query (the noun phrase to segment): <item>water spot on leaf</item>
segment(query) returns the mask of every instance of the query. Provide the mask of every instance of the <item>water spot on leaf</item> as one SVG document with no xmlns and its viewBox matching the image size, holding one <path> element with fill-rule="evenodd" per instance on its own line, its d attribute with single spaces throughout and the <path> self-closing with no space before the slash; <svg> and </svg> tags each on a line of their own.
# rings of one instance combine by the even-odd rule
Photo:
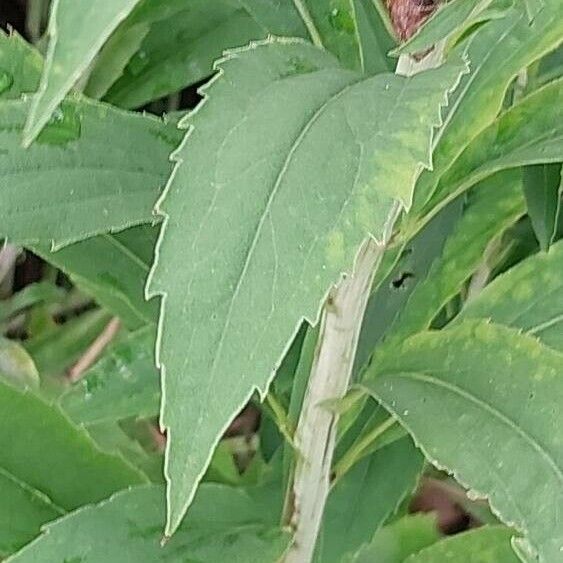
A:
<svg viewBox="0 0 563 563">
<path fill-rule="evenodd" d="M 51 119 L 45 128 L 38 137 L 37 142 L 41 144 L 58 145 L 65 145 L 80 138 L 81 132 L 81 115 L 74 105 L 64 104 L 55 111 Z"/>
<path fill-rule="evenodd" d="M 329 16 L 329 22 L 332 28 L 339 32 L 343 32 L 347 34 L 351 34 L 355 33 L 355 27 L 354 20 L 350 12 L 346 10 L 339 8 L 334 8 L 331 12 Z"/>
</svg>

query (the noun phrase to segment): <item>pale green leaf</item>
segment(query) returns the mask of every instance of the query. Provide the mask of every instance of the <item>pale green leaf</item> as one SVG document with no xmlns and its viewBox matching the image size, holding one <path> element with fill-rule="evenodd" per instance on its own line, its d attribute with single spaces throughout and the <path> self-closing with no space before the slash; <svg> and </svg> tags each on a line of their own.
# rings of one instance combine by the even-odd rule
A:
<svg viewBox="0 0 563 563">
<path fill-rule="evenodd" d="M 35 363 L 42 378 L 42 384 L 52 376 L 60 376 L 83 354 L 86 349 L 99 335 L 107 325 L 111 318 L 108 312 L 99 309 L 90 311 L 71 319 L 61 325 L 57 325 L 51 330 L 43 332 L 24 341 L 23 344 Z"/>
<path fill-rule="evenodd" d="M 127 16 L 139 0 L 98 0 L 94 3 L 90 0 L 54 0 L 51 9 L 48 29 L 49 41 L 45 63 L 39 88 L 32 102 L 23 132 L 24 145 L 30 145 L 45 126 L 58 106 L 87 68 L 111 33 Z"/>
<path fill-rule="evenodd" d="M 363 383 L 404 425 L 433 464 L 450 472 L 476 496 L 488 498 L 492 508 L 501 519 L 525 534 L 528 541 L 539 553 L 541 563 L 552 563 L 560 557 L 563 541 L 560 512 L 563 501 L 563 448 L 559 433 L 553 431 L 563 425 L 561 406 L 563 399 L 563 355 L 510 328 L 481 321 L 467 321 L 453 328 L 415 335 L 376 357 Z"/>
<path fill-rule="evenodd" d="M 511 542 L 514 532 L 508 528 L 500 527 L 484 527 L 448 538 L 436 543 L 405 559 L 403 563 L 443 563 L 447 562 L 480 563 L 517 563 L 521 562 L 512 549 Z"/>
<path fill-rule="evenodd" d="M 323 297 L 342 272 L 351 270 L 355 252 L 368 235 L 380 239 L 399 201 L 409 204 L 414 181 L 423 166 L 430 166 L 431 131 L 440 121 L 440 109 L 463 70 L 463 65 L 446 66 L 408 78 L 383 73 L 369 79 L 340 67 L 331 55 L 302 42 L 273 40 L 233 53 L 219 64 L 219 76 L 206 91 L 208 101 L 185 122 L 194 128 L 175 156 L 178 164 L 159 207 L 165 218 L 148 294 L 164 296 L 158 359 L 165 379 L 162 421 L 169 433 L 166 473 L 170 480 L 168 533 L 175 529 L 188 506 L 211 451 L 226 425 L 256 389 L 265 392 L 287 345 L 304 318 L 314 324 Z"/>
<path fill-rule="evenodd" d="M 416 514 L 404 517 L 378 530 L 371 541 L 356 552 L 345 557 L 343 563 L 382 563 L 403 563 L 404 559 L 410 555 L 435 543 L 439 538 L 435 517 L 431 515 Z"/>
<path fill-rule="evenodd" d="M 41 304 L 49 304 L 60 301 L 64 298 L 65 293 L 63 289 L 48 281 L 42 281 L 27 285 L 7 299 L 0 300 L 0 322 L 5 322 L 11 317 L 19 313 L 28 308 Z"/>
<path fill-rule="evenodd" d="M 0 471 L 6 480 L 0 480 L 0 484 L 10 481 L 21 484 L 24 489 L 33 490 L 60 509 L 71 510 L 88 503 L 100 501 L 112 493 L 131 485 L 141 483 L 146 480 L 140 473 L 118 457 L 100 451 L 84 430 L 73 426 L 57 407 L 48 404 L 29 391 L 22 391 L 0 381 Z M 4 500 L 4 493 L 0 490 L 0 497 Z"/>
<path fill-rule="evenodd" d="M 154 350 L 155 332 L 153 327 L 148 327 L 130 334 L 110 348 L 106 354 L 87 372 L 81 380 L 73 385 L 60 399 L 61 408 L 77 423 L 86 424 L 120 420 L 129 417 L 142 417 L 157 416 L 159 407 L 160 395 L 159 377 L 154 363 Z"/>
<path fill-rule="evenodd" d="M 10 340 L 0 336 L 0 378 L 18 387 L 24 388 L 28 387 L 35 389 L 39 387 L 39 374 L 35 365 L 32 359 L 24 348 L 16 341 Z"/>
<path fill-rule="evenodd" d="M 395 513 L 399 506 L 416 488 L 423 465 L 423 457 L 417 450 L 409 437 L 405 437 L 379 450 L 353 467 L 344 477 L 336 483 L 330 493 L 325 510 L 322 527 L 318 539 L 314 561 L 321 563 L 340 563 L 344 554 L 359 548 L 363 544 L 370 541 L 376 531 Z"/>
<path fill-rule="evenodd" d="M 537 254 L 527 259 L 500 276 L 487 286 L 477 298 L 469 303 L 461 312 L 458 320 L 473 318 L 490 318 L 493 322 L 518 328 L 538 338 L 547 345 L 563 352 L 563 270 L 563 240 L 550 248 L 549 252 Z"/>
<path fill-rule="evenodd" d="M 117 316 L 131 329 L 139 328 L 148 323 L 156 323 L 158 306 L 157 301 L 147 302 L 144 298 L 144 287 L 149 270 L 157 233 L 157 228 L 145 225 L 140 225 L 115 234 L 102 234 L 70 245 L 60 250 L 51 251 L 48 244 L 31 245 L 32 250 L 42 258 L 67 274 L 76 285 Z"/>
<path fill-rule="evenodd" d="M 525 167 L 523 173 L 524 184 L 523 184 L 529 215 L 541 248 L 546 251 L 552 243 L 555 235 L 561 199 L 563 192 L 562 167 L 560 163 L 554 164 L 542 164 Z"/>
<path fill-rule="evenodd" d="M 122 229 L 128 226 L 153 220 L 152 207 L 171 170 L 168 155 L 180 141 L 180 135 L 174 126 L 152 117 L 120 111 L 103 104 L 68 99 L 57 112 L 57 119 L 44 130 L 34 145 L 28 149 L 21 148 L 19 139 L 29 104 L 18 100 L 0 102 L 0 235 L 19 242 L 53 242 L 60 246 L 103 232 Z"/>
<path fill-rule="evenodd" d="M 562 156 L 563 122 L 560 118 L 560 109 L 563 103 L 563 78 L 549 84 L 531 94 L 504 113 L 474 139 L 458 157 L 456 161 L 438 182 L 434 195 L 426 207 L 430 215 L 434 213 L 447 202 L 483 179 L 501 170 L 528 164 L 549 163 L 559 162 Z"/>
<path fill-rule="evenodd" d="M 220 485 L 205 484 L 199 491 L 189 520 L 185 522 L 174 537 L 161 546 L 161 523 L 164 518 L 163 488 L 159 486 L 138 487 L 118 494 L 106 501 L 94 506 L 88 506 L 70 514 L 47 526 L 44 534 L 10 559 L 10 563 L 35 563 L 39 561 L 97 563 L 112 561 L 123 563 L 174 561 L 197 562 L 213 562 L 226 560 L 235 563 L 278 563 L 289 543 L 289 535 L 276 528 L 268 514 L 261 514 L 262 506 L 243 490 Z"/>
<path fill-rule="evenodd" d="M 470 73 L 463 79 L 450 104 L 438 145 L 434 154 L 433 172 L 424 172 L 418 182 L 415 194 L 414 210 L 418 213 L 425 205 L 434 192 L 441 177 L 468 144 L 495 119 L 502 106 L 506 91 L 513 79 L 521 70 L 561 44 L 563 36 L 563 3 L 559 0 L 545 0 L 545 8 L 530 22 L 522 2 L 516 2 L 503 18 L 492 20 L 483 25 L 465 42 L 458 47 L 457 51 L 466 52 L 470 65 Z"/>
<path fill-rule="evenodd" d="M 0 29 L 0 99 L 17 99 L 24 93 L 34 92 L 37 88 L 42 66 L 41 56 L 15 32 L 8 35 Z"/>
<path fill-rule="evenodd" d="M 110 89 L 105 97 L 110 103 L 129 108 L 141 106 L 150 101 L 178 91 L 211 75 L 213 71 L 213 63 L 226 49 L 245 45 L 252 40 L 263 39 L 270 33 L 277 35 L 306 36 L 306 31 L 291 0 L 213 0 L 192 0 L 181 9 L 175 10 L 167 17 L 151 23 L 150 28 L 137 51 L 126 66 L 122 76 Z M 147 4 L 143 14 L 140 9 L 132 20 L 132 25 L 139 26 L 145 21 L 155 18 L 159 7 L 153 2 Z M 124 43 L 128 38 L 126 33 L 132 33 L 129 26 L 122 34 Z"/>
<path fill-rule="evenodd" d="M 486 252 L 491 243 L 499 238 L 506 229 L 525 213 L 525 203 L 522 191 L 522 179 L 520 170 L 516 169 L 497 174 L 479 184 L 470 194 L 463 214 L 447 241 L 441 256 L 435 260 L 426 277 L 420 281 L 410 296 L 404 309 L 394 321 L 388 332 L 389 338 L 400 339 L 428 328 L 441 309 L 459 292 L 461 288 L 487 257 Z"/>
</svg>

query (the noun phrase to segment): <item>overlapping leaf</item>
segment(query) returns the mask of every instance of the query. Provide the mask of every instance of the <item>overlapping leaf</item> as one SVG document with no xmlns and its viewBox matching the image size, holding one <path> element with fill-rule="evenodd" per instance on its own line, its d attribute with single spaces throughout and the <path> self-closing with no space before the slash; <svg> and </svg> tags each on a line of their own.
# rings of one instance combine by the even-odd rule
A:
<svg viewBox="0 0 563 563">
<path fill-rule="evenodd" d="M 207 0 L 192 0 L 187 4 L 171 8 L 154 1 L 141 4 L 128 23 L 114 40 L 112 48 L 114 58 L 117 48 L 126 48 L 129 42 L 144 32 L 139 48 L 125 67 L 123 74 L 108 91 L 105 100 L 123 107 L 138 107 L 149 101 L 175 92 L 212 74 L 214 60 L 221 56 L 225 49 L 245 45 L 251 40 L 264 39 L 269 34 L 306 37 L 306 30 L 291 0 L 264 1 L 260 0 L 216 0 L 211 3 Z M 113 63 L 113 59 L 108 62 L 101 61 L 92 79 L 100 82 L 99 73 L 108 72 L 107 65 Z M 100 94 L 100 87 L 91 83 L 86 92 L 92 92 L 95 85 L 95 94 Z M 106 69 L 100 66 L 105 63 Z"/>
<path fill-rule="evenodd" d="M 563 272 L 563 240 L 552 247 L 548 253 L 541 253 L 527 259 L 504 274 L 496 278 L 479 296 L 464 308 L 456 322 L 472 318 L 486 318 L 498 323 L 521 329 L 537 337 L 544 343 L 563 352 L 563 281 L 561 273 Z"/>
<path fill-rule="evenodd" d="M 276 528 L 270 512 L 243 490 L 220 485 L 207 484 L 202 486 L 195 501 L 191 518 L 165 546 L 161 546 L 161 523 L 164 517 L 163 487 L 157 486 L 136 487 L 97 505 L 82 508 L 47 526 L 44 534 L 7 561 L 11 563 L 28 563 L 40 561 L 77 561 L 92 563 L 107 560 L 109 553 L 112 561 L 129 562 L 140 561 L 161 562 L 178 561 L 218 561 L 226 559 L 235 563 L 277 563 L 291 540 L 287 534 Z"/>
<path fill-rule="evenodd" d="M 366 236 L 380 238 L 398 201 L 410 202 L 414 182 L 422 167 L 430 165 L 431 129 L 440 122 L 440 107 L 463 71 L 463 64 L 450 65 L 409 78 L 383 74 L 368 78 L 340 68 L 330 55 L 300 42 L 272 41 L 230 55 L 218 65 L 219 76 L 207 91 L 208 101 L 185 123 L 194 127 L 175 158 L 179 161 L 160 207 L 165 220 L 148 293 L 163 295 L 159 360 L 165 380 L 162 421 L 169 433 L 166 473 L 169 479 L 169 532 L 173 531 L 183 516 L 219 435 L 256 387 L 264 392 L 286 347 L 303 317 L 314 323 L 322 297 L 343 271 L 350 271 L 355 253 Z"/>
<path fill-rule="evenodd" d="M 29 145 L 37 136 L 50 119 L 54 111 L 84 72 L 106 40 L 119 23 L 124 20 L 139 0 L 99 0 L 93 3 L 89 0 L 55 0 L 51 8 L 48 32 L 49 42 L 43 74 L 38 92 L 33 98 L 23 133 L 24 145 Z"/>
<path fill-rule="evenodd" d="M 63 513 L 87 503 L 100 501 L 112 493 L 130 485 L 142 483 L 145 478 L 120 458 L 100 452 L 84 431 L 77 428 L 56 408 L 49 405 L 28 391 L 22 391 L 0 381 L 0 498 L 0 519 L 6 524 L 0 527 L 0 551 L 8 552 L 28 541 L 39 531 L 38 525 Z M 10 505 L 10 500 L 17 504 Z"/>
<path fill-rule="evenodd" d="M 434 464 L 453 473 L 458 481 L 473 490 L 476 495 L 488 497 L 493 508 L 502 519 L 525 534 L 528 542 L 538 552 L 540 563 L 550 563 L 559 559 L 563 542 L 560 513 L 563 500 L 563 447 L 558 433 L 553 431 L 563 425 L 561 375 L 563 371 L 563 355 L 510 328 L 481 321 L 466 321 L 455 328 L 416 335 L 376 357 L 363 383 L 402 423 Z"/>
<path fill-rule="evenodd" d="M 169 152 L 178 144 L 180 137 L 174 126 L 151 117 L 123 112 L 102 104 L 68 99 L 54 121 L 46 127 L 34 145 L 26 150 L 21 147 L 20 138 L 29 103 L 18 100 L 8 100 L 0 103 L 0 235 L 19 242 L 42 242 L 63 245 L 103 232 L 122 229 L 128 226 L 153 220 L 152 207 L 171 170 L 168 160 Z"/>
</svg>

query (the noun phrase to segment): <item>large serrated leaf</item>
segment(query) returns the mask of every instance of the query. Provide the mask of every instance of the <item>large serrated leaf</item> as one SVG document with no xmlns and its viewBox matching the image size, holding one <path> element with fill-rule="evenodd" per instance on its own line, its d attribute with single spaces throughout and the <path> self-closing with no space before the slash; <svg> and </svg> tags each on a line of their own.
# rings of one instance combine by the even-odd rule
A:
<svg viewBox="0 0 563 563">
<path fill-rule="evenodd" d="M 488 497 L 491 505 L 503 521 L 521 530 L 539 554 L 541 563 L 552 563 L 560 558 L 563 541 L 560 512 L 563 501 L 563 447 L 557 429 L 563 426 L 563 414 L 560 407 L 563 401 L 563 355 L 510 328 L 481 321 L 466 321 L 458 326 L 437 332 L 421 333 L 376 356 L 363 383 L 404 425 L 432 463 L 453 473 L 460 482 L 473 490 L 476 495 Z"/>
<path fill-rule="evenodd" d="M 98 0 L 94 3 L 89 0 L 55 0 L 52 6 L 48 30 L 49 42 L 43 74 L 38 92 L 33 98 L 23 133 L 24 145 L 29 145 L 37 136 L 49 120 L 54 111 L 84 72 L 111 33 L 127 16 L 139 0 Z"/>
<path fill-rule="evenodd" d="M 185 124 L 193 128 L 175 156 L 178 163 L 159 207 L 165 218 L 148 294 L 164 296 L 158 359 L 165 379 L 162 423 L 169 431 L 167 462 L 169 513 L 167 532 L 173 532 L 185 512 L 213 448 L 227 424 L 256 388 L 264 393 L 287 345 L 304 317 L 314 324 L 322 298 L 341 273 L 351 270 L 355 253 L 366 236 L 380 238 L 399 200 L 409 204 L 414 182 L 422 167 L 430 165 L 432 127 L 440 123 L 440 107 L 464 70 L 463 64 L 447 66 L 408 78 L 383 73 L 369 79 L 340 67 L 332 56 L 302 42 L 275 40 L 233 53 L 218 65 L 219 76 L 206 91 L 207 101 Z"/>
<path fill-rule="evenodd" d="M 120 458 L 101 452 L 83 429 L 73 426 L 57 407 L 51 406 L 29 391 L 22 391 L 0 381 L 0 499 L 0 520 L 7 522 L 0 531 L 0 551 L 29 540 L 39 531 L 38 526 L 51 518 L 90 502 L 96 502 L 121 489 L 145 481 L 144 477 Z M 19 518 L 7 518 L 3 508 L 12 499 L 11 512 L 19 512 Z"/>
<path fill-rule="evenodd" d="M 153 221 L 152 207 L 171 170 L 168 157 L 181 138 L 175 127 L 152 117 L 120 111 L 104 104 L 68 99 L 59 111 L 57 121 L 47 126 L 33 146 L 26 150 L 21 148 L 19 139 L 30 103 L 18 100 L 7 100 L 0 103 L 0 235 L 15 241 L 53 243 L 60 246 L 103 232 L 120 229 L 143 222 Z"/>
<path fill-rule="evenodd" d="M 563 271 L 563 241 L 560 241 L 550 249 L 548 253 L 541 253 L 531 257 L 514 267 L 506 273 L 498 277 L 474 300 L 465 307 L 455 322 L 473 318 L 487 318 L 497 323 L 519 328 L 535 336 L 547 345 L 563 352 L 563 279 L 561 275 Z"/>
<path fill-rule="evenodd" d="M 277 563 L 291 541 L 289 535 L 276 528 L 268 510 L 243 490 L 220 485 L 205 484 L 200 490 L 194 504 L 192 516 L 180 529 L 175 537 L 162 546 L 160 528 L 164 515 L 163 488 L 155 485 L 135 488 L 120 493 L 97 505 L 85 507 L 70 514 L 47 526 L 40 537 L 8 560 L 11 563 L 62 562 L 101 563 L 108 560 L 123 563 L 184 561 L 188 563 L 228 560 L 234 563 Z"/>
</svg>

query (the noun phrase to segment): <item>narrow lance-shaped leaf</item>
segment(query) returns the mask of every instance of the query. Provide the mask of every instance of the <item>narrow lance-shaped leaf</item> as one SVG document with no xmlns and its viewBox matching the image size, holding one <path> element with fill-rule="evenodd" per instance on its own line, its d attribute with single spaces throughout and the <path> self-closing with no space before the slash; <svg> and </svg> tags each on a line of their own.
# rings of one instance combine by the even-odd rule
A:
<svg viewBox="0 0 563 563">
<path fill-rule="evenodd" d="M 545 344 L 563 352 L 563 270 L 563 240 L 551 247 L 548 253 L 540 253 L 525 260 L 497 278 L 483 290 L 477 298 L 466 305 L 455 322 L 473 318 L 490 319 L 494 322 L 522 329 L 538 338 Z"/>
<path fill-rule="evenodd" d="M 166 545 L 161 546 L 161 525 L 164 515 L 163 488 L 155 485 L 134 488 L 120 493 L 97 505 L 84 507 L 48 525 L 42 535 L 8 560 L 11 563 L 34 563 L 38 561 L 96 563 L 109 560 L 123 562 L 145 561 L 153 563 L 177 561 L 196 562 L 213 562 L 225 559 L 234 563 L 277 563 L 287 548 L 291 537 L 277 528 L 270 515 L 276 511 L 267 510 L 246 491 L 222 485 L 205 484 L 201 488 L 195 501 L 192 516 Z"/>
<path fill-rule="evenodd" d="M 515 76 L 522 70 L 559 45 L 563 37 L 563 4 L 558 0 L 544 0 L 545 6 L 530 23 L 523 2 L 514 2 L 504 17 L 486 22 L 456 50 L 465 52 L 470 62 L 470 73 L 464 77 L 451 102 L 434 156 L 434 171 L 423 173 L 418 181 L 413 209 L 417 215 L 432 196 L 441 177 L 472 139 L 495 119 L 502 106 L 506 91 Z"/>
<path fill-rule="evenodd" d="M 388 338 L 400 339 L 428 328 L 443 307 L 459 292 L 463 285 L 486 259 L 486 251 L 490 244 L 501 236 L 504 231 L 525 213 L 525 203 L 522 191 L 522 180 L 521 173 L 519 169 L 502 172 L 484 181 L 470 193 L 464 213 L 446 243 L 442 255 L 435 260 L 428 274 L 417 286 L 412 293 L 404 309 L 388 330 Z"/>
<path fill-rule="evenodd" d="M 127 16 L 139 0 L 98 0 L 94 3 L 90 0 L 53 0 L 48 28 L 49 42 L 43 74 L 38 92 L 33 98 L 23 133 L 24 145 L 30 145 L 50 119 L 54 111 L 87 68 L 111 33 Z"/>
<path fill-rule="evenodd" d="M 524 184 L 523 185 L 530 218 L 541 248 L 545 251 L 551 245 L 556 232 L 557 222 L 563 189 L 562 167 L 560 163 L 554 164 L 542 164 L 525 167 L 523 173 Z"/>
<path fill-rule="evenodd" d="M 458 157 L 456 161 L 438 182 L 434 195 L 425 208 L 430 216 L 452 199 L 470 188 L 479 181 L 501 170 L 517 167 L 528 164 L 552 163 L 561 161 L 561 143 L 563 139 L 563 120 L 559 119 L 561 106 L 563 102 L 563 78 L 549 84 L 531 94 L 500 116 L 477 136 Z"/>
<path fill-rule="evenodd" d="M 335 485 L 330 493 L 323 518 L 323 524 L 318 538 L 314 561 L 318 563 L 341 563 L 344 554 L 357 549 L 372 538 L 375 532 L 398 510 L 399 506 L 416 488 L 423 465 L 423 457 L 415 447 L 410 437 L 406 436 L 374 453 L 360 462 Z"/>
<path fill-rule="evenodd" d="M 563 413 L 560 407 L 563 400 L 563 355 L 510 328 L 481 321 L 466 321 L 460 325 L 440 331 L 416 335 L 376 356 L 363 383 L 403 424 L 433 464 L 452 473 L 460 483 L 471 489 L 476 496 L 487 497 L 493 509 L 501 519 L 525 534 L 527 550 L 536 549 L 541 563 L 551 563 L 559 559 L 563 545 L 563 529 L 561 525 L 561 507 L 563 503 L 563 447 L 560 434 L 553 431 L 563 426 Z"/>
<path fill-rule="evenodd" d="M 219 75 L 206 92 L 208 100 L 184 123 L 193 127 L 176 156 L 178 164 L 159 207 L 165 218 L 148 294 L 164 296 L 160 330 L 158 359 L 164 378 L 163 425 L 168 431 L 166 471 L 169 482 L 168 534 L 176 528 L 189 504 L 215 444 L 232 417 L 257 388 L 264 394 L 286 347 L 304 317 L 314 324 L 322 298 L 342 272 L 350 271 L 356 250 L 368 235 L 380 239 L 397 199 L 409 203 L 414 181 L 422 166 L 430 166 L 431 129 L 439 123 L 440 107 L 464 70 L 464 65 L 447 66 L 409 78 L 386 74 L 368 78 L 340 68 L 332 56 L 301 42 L 274 40 L 232 53 L 218 65 Z"/>
</svg>

